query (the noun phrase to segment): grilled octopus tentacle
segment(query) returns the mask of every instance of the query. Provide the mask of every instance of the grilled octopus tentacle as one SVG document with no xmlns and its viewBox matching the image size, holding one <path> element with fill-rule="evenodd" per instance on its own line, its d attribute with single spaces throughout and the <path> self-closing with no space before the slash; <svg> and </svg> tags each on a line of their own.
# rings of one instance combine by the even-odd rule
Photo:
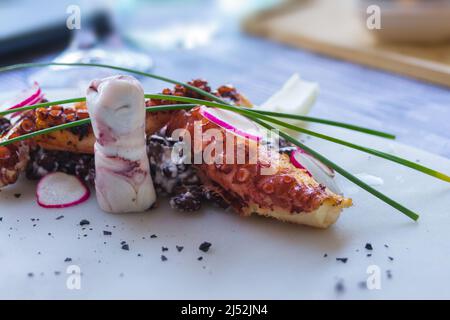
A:
<svg viewBox="0 0 450 320">
<path fill-rule="evenodd" d="M 287 155 L 283 154 L 278 158 L 265 144 L 257 143 L 258 157 L 257 161 L 251 162 L 247 160 L 244 164 L 238 164 L 235 158 L 233 165 L 224 162 L 195 164 L 205 184 L 212 183 L 221 187 L 228 198 L 232 197 L 231 203 L 236 210 L 245 216 L 254 213 L 273 217 L 281 220 L 312 225 L 318 227 L 327 227 L 336 220 L 342 208 L 350 206 L 351 200 L 335 194 L 324 186 L 319 184 L 303 170 L 296 168 L 291 164 Z M 169 135 L 177 129 L 184 129 L 188 132 L 190 137 L 194 137 L 194 123 L 201 123 L 202 132 L 212 128 L 222 131 L 222 140 L 212 139 L 202 141 L 202 151 L 208 149 L 220 150 L 220 148 L 213 148 L 210 144 L 220 143 L 224 146 L 228 146 L 227 140 L 231 137 L 226 134 L 225 130 L 202 116 L 199 108 L 195 108 L 190 111 L 182 111 L 177 113 L 167 125 L 167 134 Z M 249 140 L 235 136 L 231 144 L 233 148 L 248 151 Z M 226 159 L 226 147 L 225 147 L 222 154 L 215 154 L 216 159 Z M 271 166 L 273 172 L 268 174 L 262 173 L 262 169 Z M 192 155 L 196 150 L 192 141 L 191 146 Z M 249 159 L 248 152 L 245 159 Z"/>
<path fill-rule="evenodd" d="M 0 148 L 0 187 L 15 183 L 20 173 L 24 171 L 28 162 L 30 145 L 38 144 L 43 150 L 62 151 L 81 154 L 93 154 L 95 139 L 91 124 L 81 126 L 37 136 L 32 140 Z M 0 140 L 4 140 L 15 136 L 65 123 L 87 118 L 89 114 L 86 107 L 86 103 L 80 102 L 71 107 L 53 106 L 49 108 L 42 108 L 25 112 L 12 128 L 6 118 L 0 118 Z M 158 112 L 146 112 L 146 134 L 150 135 L 158 131 L 166 125 L 176 111 L 162 111 Z M 228 85 L 219 87 L 214 94 L 236 104 L 251 106 L 250 102 L 242 95 L 238 93 L 234 87 Z M 163 89 L 163 94 L 200 98 L 205 98 L 197 93 L 177 84 L 174 89 Z M 212 92 L 206 80 L 196 79 L 188 83 L 208 92 Z M 178 102 L 151 99 L 146 101 L 146 107 L 174 104 Z"/>
</svg>

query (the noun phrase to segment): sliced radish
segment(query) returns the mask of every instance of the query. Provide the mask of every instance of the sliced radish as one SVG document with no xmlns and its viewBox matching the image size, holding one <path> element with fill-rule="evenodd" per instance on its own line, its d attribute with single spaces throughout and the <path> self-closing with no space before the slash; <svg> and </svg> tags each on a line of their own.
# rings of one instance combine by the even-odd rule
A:
<svg viewBox="0 0 450 320">
<path fill-rule="evenodd" d="M 263 137 L 258 126 L 254 122 L 250 120 L 246 117 L 234 112 L 227 110 L 216 108 L 212 108 L 201 106 L 200 112 L 203 116 L 212 122 L 220 126 L 225 129 L 230 131 L 237 135 L 253 140 L 258 141 Z"/>
<path fill-rule="evenodd" d="M 335 193 L 341 193 L 341 191 L 334 180 L 335 174 L 334 169 L 330 168 L 317 159 L 312 156 L 302 149 L 298 148 L 298 149 L 292 152 L 290 158 L 291 162 L 295 167 L 306 170 L 308 175 L 312 177 L 318 182 L 326 186 Z"/>
<path fill-rule="evenodd" d="M 33 105 L 39 103 L 43 100 L 44 96 L 43 95 L 39 95 L 41 96 L 35 97 L 37 98 L 32 101 L 30 101 L 27 105 Z M 18 111 L 20 112 L 16 112 L 11 114 L 11 118 L 17 117 L 18 116 L 22 114 L 24 112 L 22 111 Z M 22 105 L 25 106 L 26 106 L 26 105 Z M 18 108 L 17 106 L 16 108 Z M 15 109 L 14 107 L 13 109 Z"/>
<path fill-rule="evenodd" d="M 36 194 L 38 204 L 43 207 L 48 208 L 62 208 L 74 206 L 87 200 L 90 195 L 90 191 L 81 180 L 74 176 L 59 172 L 51 173 L 45 176 L 39 181 Z"/>
<path fill-rule="evenodd" d="M 16 109 L 17 108 L 29 105 L 34 104 L 42 100 L 43 96 L 42 92 L 37 82 L 33 82 L 35 83 L 29 88 L 25 90 L 24 90 L 17 96 L 11 100 L 6 102 L 3 104 L 1 109 L 4 110 Z"/>
</svg>

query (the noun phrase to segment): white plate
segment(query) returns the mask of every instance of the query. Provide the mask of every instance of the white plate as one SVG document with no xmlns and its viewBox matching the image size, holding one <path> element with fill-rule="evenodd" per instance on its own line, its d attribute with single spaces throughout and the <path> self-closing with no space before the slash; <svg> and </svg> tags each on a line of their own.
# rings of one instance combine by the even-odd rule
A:
<svg viewBox="0 0 450 320">
<path fill-rule="evenodd" d="M 206 208 L 198 213 L 185 214 L 174 212 L 162 198 L 160 208 L 147 213 L 115 215 L 101 212 L 93 196 L 87 203 L 67 209 L 46 209 L 38 207 L 34 199 L 35 183 L 24 180 L 0 192 L 0 275 L 0 298 L 239 298 L 273 298 L 277 299 L 328 298 L 450 298 L 450 185 L 398 165 L 330 143 L 308 138 L 308 143 L 354 173 L 365 173 L 383 178 L 384 184 L 379 189 L 422 215 L 419 222 L 415 223 L 371 195 L 340 178 L 340 182 L 346 195 L 353 198 L 355 205 L 344 212 L 337 224 L 327 230 L 318 230 L 256 217 L 245 218 L 213 208 Z M 389 141 L 352 132 L 323 126 L 312 128 L 415 160 L 449 174 L 450 163 L 447 159 Z M 367 279 L 366 269 L 375 264 L 381 272 L 381 290 L 362 289 L 359 284 Z M 68 289 L 66 269 L 73 264 L 81 269 L 81 289 Z M 72 92 L 54 92 L 46 95 L 51 99 L 77 95 Z M 210 241 L 213 245 L 208 253 L 199 252 L 198 247 L 203 241 Z M 88 219 L 90 224 L 84 232 L 78 223 L 83 219 Z M 342 280 L 345 291 L 339 294 L 335 287 Z M 121 241 L 127 241 L 130 251 L 121 250 Z M 371 252 L 363 248 L 368 241 L 375 249 Z M 348 257 L 347 264 L 337 261 L 336 257 Z M 111 236 L 103 236 L 103 230 L 113 231 Z M 185 246 L 181 253 L 176 250 L 175 245 Z M 161 253 L 167 257 L 169 261 L 161 262 Z M 162 253 L 161 246 L 169 247 L 169 251 Z M 14 198 L 15 193 L 23 194 L 19 199 Z M 72 262 L 64 262 L 66 257 L 72 258 Z M 158 238 L 150 239 L 151 234 L 157 234 Z M 393 278 L 386 277 L 389 269 Z M 31 271 L 34 277 L 26 276 Z M 62 214 L 64 218 L 56 220 Z"/>
</svg>

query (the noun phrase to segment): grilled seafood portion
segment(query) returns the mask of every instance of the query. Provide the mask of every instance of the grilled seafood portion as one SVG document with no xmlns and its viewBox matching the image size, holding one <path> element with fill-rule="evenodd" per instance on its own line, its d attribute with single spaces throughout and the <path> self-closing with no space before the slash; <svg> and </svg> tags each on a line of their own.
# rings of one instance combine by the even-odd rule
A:
<svg viewBox="0 0 450 320">
<path fill-rule="evenodd" d="M 201 121 L 203 129 L 214 128 L 223 132 L 226 130 L 204 118 L 197 108 L 189 111 L 148 112 L 146 116 L 147 151 L 156 188 L 159 194 L 168 194 L 173 197 L 170 202 L 173 207 L 183 211 L 194 211 L 199 209 L 202 201 L 211 200 L 223 207 L 231 206 L 236 211 L 245 216 L 255 213 L 259 215 L 272 217 L 281 220 L 323 228 L 327 227 L 336 221 L 342 209 L 351 205 L 351 200 L 333 193 L 326 187 L 318 183 L 304 171 L 293 166 L 285 153 L 275 155 L 266 144 L 258 144 L 258 161 L 254 164 L 197 164 L 169 163 L 170 153 L 177 140 L 170 138 L 175 129 L 185 129 L 192 133 L 194 121 Z M 28 167 L 26 175 L 34 179 L 50 171 L 62 171 L 77 175 L 91 183 L 95 175 L 92 155 L 95 138 L 91 125 L 86 125 L 41 136 L 20 145 L 10 145 L 0 149 L 0 166 L 1 174 L 0 187 L 14 182 L 18 175 L 26 166 L 30 148 L 33 160 Z M 44 128 L 88 117 L 85 103 L 80 103 L 70 108 L 63 108 L 59 106 L 27 112 L 12 126 L 0 118 L 0 124 L 4 129 L 2 139 Z M 230 86 L 222 86 L 212 93 L 236 105 L 250 106 L 249 101 Z M 163 94 L 201 98 L 200 94 L 178 85 L 173 90 L 163 89 Z M 152 99 L 145 102 L 147 107 L 172 104 L 177 102 Z M 206 81 L 195 80 L 188 83 L 208 92 L 212 92 Z M 240 137 L 231 144 L 236 148 L 247 150 L 248 140 Z M 206 140 L 202 144 L 202 150 L 219 141 Z M 274 171 L 270 174 L 261 174 L 261 170 L 269 165 Z M 228 152 L 225 148 L 222 155 L 216 155 L 221 158 Z M 69 157 L 72 161 L 65 161 Z"/>
<path fill-rule="evenodd" d="M 0 188 L 14 183 L 27 166 L 30 149 L 34 149 L 36 145 L 40 147 L 40 153 L 47 151 L 60 151 L 85 155 L 94 153 L 95 137 L 92 130 L 92 126 L 87 124 L 64 130 L 57 131 L 35 137 L 31 140 L 0 148 Z M 23 113 L 13 126 L 4 118 L 0 118 L 0 141 L 31 132 L 74 121 L 89 118 L 86 103 L 81 102 L 70 107 L 54 106 L 32 110 Z M 158 131 L 168 123 L 174 111 L 146 112 L 146 134 L 149 136 Z M 233 103 L 245 106 L 251 106 L 250 102 L 233 87 L 225 84 L 217 89 L 214 94 Z M 180 85 L 176 85 L 173 90 L 167 88 L 162 91 L 163 94 L 200 98 L 205 98 L 197 93 Z M 200 79 L 196 79 L 187 83 L 208 92 L 212 92 L 207 82 Z M 174 104 L 174 101 L 151 99 L 146 101 L 146 107 Z M 57 166 L 47 163 L 44 171 L 59 170 L 62 166 Z M 32 171 L 37 169 L 30 168 L 31 175 L 35 177 L 43 175 Z M 91 173 L 88 178 L 88 181 L 92 179 Z M 70 169 L 69 172 L 75 171 Z"/>
<path fill-rule="evenodd" d="M 0 147 L 0 188 L 2 187 L 16 182 L 21 172 L 25 170 L 27 164 L 29 159 L 30 146 L 30 142 L 24 141 Z M 2 124 L 3 132 L 0 136 L 0 141 L 7 140 L 33 131 L 35 128 L 32 112 L 29 112 L 22 116 L 22 121 L 12 126 L 6 119 L 0 119 Z"/>
<path fill-rule="evenodd" d="M 235 210 L 245 216 L 254 213 L 275 218 L 279 220 L 325 228 L 335 222 L 342 209 L 351 205 L 351 200 L 335 194 L 326 187 L 316 182 L 305 170 L 294 167 L 290 162 L 288 156 L 284 154 L 275 153 L 265 144 L 258 142 L 256 147 L 258 157 L 257 161 L 250 161 L 250 151 L 249 140 L 236 136 L 231 144 L 226 141 L 230 136 L 220 127 L 203 116 L 198 107 L 189 111 L 179 110 L 172 118 L 167 127 L 167 134 L 171 135 L 176 129 L 183 129 L 189 133 L 189 137 L 193 137 L 196 123 L 201 123 L 202 133 L 209 129 L 222 130 L 222 142 L 216 138 L 202 140 L 201 150 L 222 150 L 213 145 L 220 143 L 224 147 L 222 153 L 216 153 L 214 158 L 220 160 L 210 164 L 203 162 L 195 165 L 204 184 L 220 188 L 224 200 L 231 204 Z M 240 165 L 236 158 L 233 164 L 225 163 L 227 148 L 230 144 L 237 150 L 245 150 L 246 163 Z M 191 144 L 192 157 L 196 151 L 193 144 Z"/>
<path fill-rule="evenodd" d="M 34 139 L 38 145 L 47 150 L 53 150 L 66 151 L 76 153 L 83 153 L 85 154 L 94 153 L 94 149 L 95 137 L 93 133 L 91 125 L 86 124 L 65 130 L 62 130 L 44 135 L 37 136 Z M 85 103 L 80 103 L 71 108 L 64 108 L 60 106 L 53 106 L 49 108 L 41 108 L 35 111 L 36 123 L 36 129 L 39 130 L 61 124 L 83 119 L 90 117 Z M 145 118 L 146 128 L 146 133 L 151 134 L 159 129 L 167 122 L 170 117 L 170 112 L 163 111 L 155 113 L 147 113 Z"/>
<path fill-rule="evenodd" d="M 17 144 L 9 145 L 6 147 L 0 147 L 0 188 L 2 187 L 16 182 L 18 178 L 20 173 L 25 170 L 29 159 L 29 151 L 30 149 L 28 143 L 21 142 Z"/>
</svg>

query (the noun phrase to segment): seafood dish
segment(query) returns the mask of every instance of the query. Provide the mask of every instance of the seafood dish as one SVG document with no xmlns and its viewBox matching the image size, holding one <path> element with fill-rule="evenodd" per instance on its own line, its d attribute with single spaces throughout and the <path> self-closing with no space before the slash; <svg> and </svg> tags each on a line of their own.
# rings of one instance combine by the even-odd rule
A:
<svg viewBox="0 0 450 320">
<path fill-rule="evenodd" d="M 159 94 L 151 95 L 145 94 L 140 82 L 131 75 L 119 74 L 109 78 L 92 80 L 86 91 L 86 98 L 73 99 L 71 104 L 46 101 L 41 92 L 32 94 L 33 98 L 15 105 L 0 113 L 0 189 L 16 183 L 21 175 L 30 180 L 40 180 L 37 186 L 38 204 L 48 208 L 61 208 L 82 203 L 89 197 L 90 190 L 94 190 L 99 207 L 105 212 L 118 213 L 150 211 L 167 197 L 172 208 L 185 213 L 198 211 L 207 203 L 244 216 L 258 215 L 286 222 L 326 229 L 336 222 L 341 212 L 352 205 L 352 199 L 346 197 L 333 180 L 337 172 L 415 219 L 412 212 L 366 185 L 341 168 L 282 131 L 275 137 L 271 136 L 269 122 L 309 134 L 307 130 L 293 124 L 292 120 L 309 118 L 267 110 L 259 109 L 246 97 L 231 85 L 224 85 L 212 90 L 208 82 L 199 78 L 182 85 L 176 81 L 173 89 L 165 89 Z M 291 90 L 288 96 L 291 100 L 297 78 L 288 83 L 283 90 Z M 447 175 L 430 170 L 428 174 L 447 181 Z M 288 124 L 273 118 L 278 116 L 291 119 Z M 414 167 L 405 160 L 403 164 L 425 172 L 419 164 Z M 383 154 L 367 148 L 367 152 L 388 158 Z M 402 163 L 402 159 L 391 156 L 390 160 Z M 345 124 L 347 128 L 363 131 L 355 126 Z M 279 92 L 271 100 L 276 100 L 283 94 Z M 311 117 L 311 121 L 326 123 Z"/>
</svg>

